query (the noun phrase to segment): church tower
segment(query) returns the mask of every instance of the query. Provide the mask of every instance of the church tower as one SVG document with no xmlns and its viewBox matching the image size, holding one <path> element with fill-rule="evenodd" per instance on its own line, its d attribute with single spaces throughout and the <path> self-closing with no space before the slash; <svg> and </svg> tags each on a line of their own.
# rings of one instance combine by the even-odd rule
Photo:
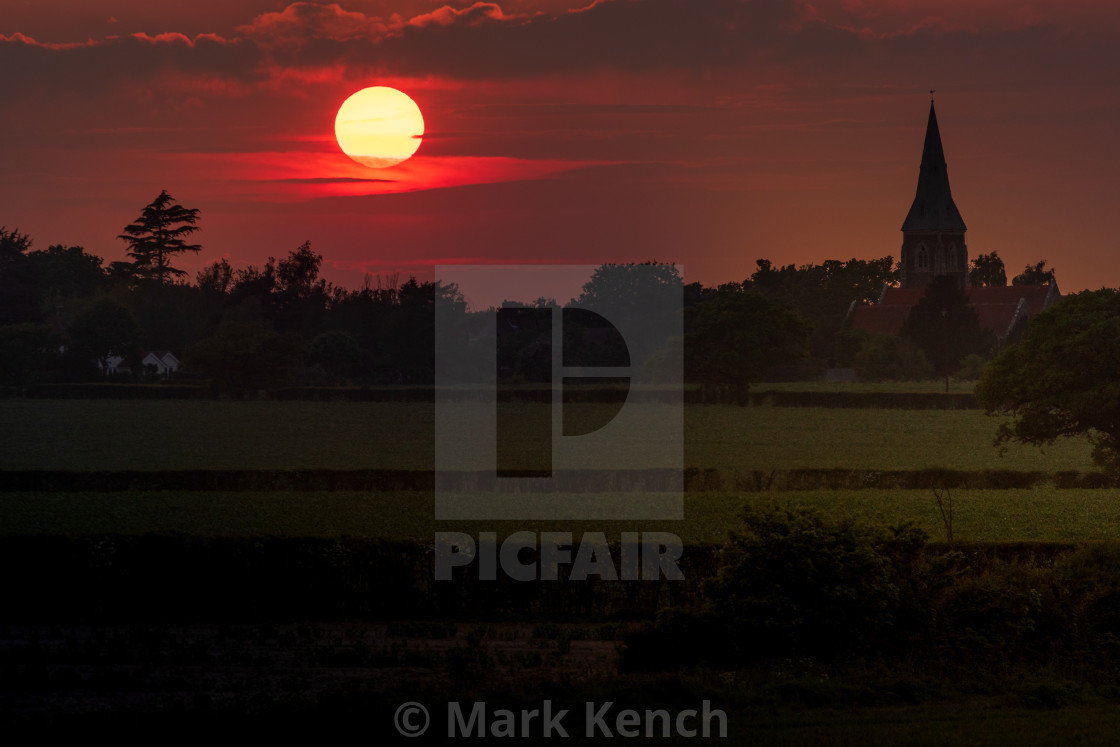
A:
<svg viewBox="0 0 1120 747">
<path fill-rule="evenodd" d="M 931 102 L 916 195 L 901 229 L 904 235 L 901 253 L 901 284 L 903 288 L 921 288 L 927 286 L 935 276 L 950 275 L 956 278 L 962 288 L 968 285 L 968 255 L 964 237 L 966 226 L 951 196 L 946 163 L 932 99 Z"/>
</svg>

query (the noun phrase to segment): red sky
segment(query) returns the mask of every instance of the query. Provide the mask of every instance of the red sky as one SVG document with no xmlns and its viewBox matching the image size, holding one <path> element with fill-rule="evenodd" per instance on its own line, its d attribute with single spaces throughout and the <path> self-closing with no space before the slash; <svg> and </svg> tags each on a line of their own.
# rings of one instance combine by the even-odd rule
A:
<svg viewBox="0 0 1120 747">
<path fill-rule="evenodd" d="M 967 224 L 970 255 L 997 250 L 1012 274 L 1046 257 L 1065 292 L 1120 284 L 1111 220 L 1120 192 L 1116 173 L 1120 164 L 1120 8 L 1109 2 L 778 0 L 510 0 L 500 4 L 342 0 L 338 3 L 232 0 L 178 6 L 147 1 L 0 0 L 0 224 L 31 234 L 37 247 L 74 243 L 109 260 L 123 259 L 124 244 L 115 238 L 163 188 L 200 214 L 202 252 L 179 263 L 192 271 L 222 256 L 238 267 L 292 251 L 307 239 L 324 258 L 327 277 L 354 288 L 366 272 L 429 276 L 434 263 L 598 263 L 656 260 L 680 263 L 687 280 L 713 284 L 747 277 L 761 256 L 780 264 L 898 255 L 902 224 L 916 184 L 930 88 L 934 88 L 954 196 Z M 416 158 L 387 171 L 366 170 L 343 155 L 332 138 L 334 113 L 349 93 L 370 85 L 392 85 L 410 94 L 423 109 L 428 131 Z"/>
</svg>

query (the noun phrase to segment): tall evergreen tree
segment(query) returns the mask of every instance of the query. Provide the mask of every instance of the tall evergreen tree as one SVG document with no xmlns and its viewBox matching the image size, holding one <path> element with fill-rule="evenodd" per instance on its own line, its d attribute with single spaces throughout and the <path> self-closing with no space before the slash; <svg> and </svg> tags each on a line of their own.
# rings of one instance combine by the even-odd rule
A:
<svg viewBox="0 0 1120 747">
<path fill-rule="evenodd" d="M 989 355 L 996 342 L 995 335 L 980 325 L 978 312 L 970 305 L 965 291 L 960 288 L 955 277 L 948 275 L 936 276 L 927 288 L 924 296 L 910 311 L 898 335 L 921 348 L 929 361 L 946 375 L 955 370 L 964 356 L 971 354 Z"/>
<path fill-rule="evenodd" d="M 199 229 L 197 222 L 200 211 L 196 208 L 188 209 L 179 204 L 164 190 L 155 200 L 144 208 L 140 217 L 133 223 L 124 228 L 124 233 L 117 237 L 129 244 L 128 255 L 134 259 L 134 277 L 155 280 L 162 285 L 170 278 L 187 274 L 183 270 L 173 267 L 171 263 L 173 257 L 184 252 L 197 252 L 201 250 L 201 245 L 186 243 L 186 238 Z"/>
</svg>

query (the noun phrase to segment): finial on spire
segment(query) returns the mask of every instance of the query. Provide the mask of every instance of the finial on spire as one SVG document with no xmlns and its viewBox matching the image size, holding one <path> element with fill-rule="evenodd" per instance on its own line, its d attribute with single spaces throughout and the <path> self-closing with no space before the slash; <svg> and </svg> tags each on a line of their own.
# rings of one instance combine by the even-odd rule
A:
<svg viewBox="0 0 1120 747">
<path fill-rule="evenodd" d="M 931 104 L 933 101 L 933 95 L 935 94 L 935 90 L 934 89 L 930 89 L 929 94 L 930 92 L 931 100 Z"/>
</svg>

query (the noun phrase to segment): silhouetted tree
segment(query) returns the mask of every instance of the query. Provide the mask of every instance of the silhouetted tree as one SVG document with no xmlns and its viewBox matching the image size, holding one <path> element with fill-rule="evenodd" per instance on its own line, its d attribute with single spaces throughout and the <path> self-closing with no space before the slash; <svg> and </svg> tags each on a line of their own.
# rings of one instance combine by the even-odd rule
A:
<svg viewBox="0 0 1120 747">
<path fill-rule="evenodd" d="M 215 334 L 194 344 L 184 354 L 184 365 L 209 377 L 217 390 L 240 399 L 264 387 L 286 382 L 289 374 L 300 361 L 301 347 L 297 337 L 290 335 L 282 335 L 262 323 L 225 321 L 221 324 Z"/>
<path fill-rule="evenodd" d="M 637 309 L 649 309 L 651 297 L 659 299 L 667 293 L 679 294 L 683 283 L 676 266 L 651 262 L 625 264 L 605 264 L 597 268 L 581 290 L 581 294 L 577 300 L 579 306 L 594 309 L 597 305 L 612 304 L 621 297 L 626 300 L 624 305 Z"/>
<path fill-rule="evenodd" d="M 133 289 L 117 289 L 113 296 L 129 309 L 142 326 L 141 345 L 145 350 L 162 349 L 170 350 L 180 357 L 187 346 L 213 332 L 222 317 L 224 299 L 201 292 L 197 288 L 185 284 L 163 285 L 152 283 L 142 283 Z"/>
<path fill-rule="evenodd" d="M 605 264 L 597 268 L 582 288 L 580 296 L 574 300 L 578 307 L 601 314 L 625 332 L 625 341 L 634 365 L 640 365 L 651 355 L 665 346 L 669 338 L 680 335 L 683 282 L 679 271 L 674 265 L 652 262 L 627 264 Z M 570 331 L 565 324 L 565 356 L 579 349 Z"/>
<path fill-rule="evenodd" d="M 287 293 L 297 298 L 307 298 L 315 291 L 327 292 L 327 282 L 318 278 L 323 257 L 312 250 L 310 241 L 306 241 L 297 249 L 289 253 L 288 257 L 277 262 L 270 257 L 269 264 L 275 263 L 276 288 L 281 292 Z"/>
<path fill-rule="evenodd" d="M 61 245 L 52 245 L 46 251 L 39 250 L 28 253 L 27 258 L 31 276 L 43 300 L 56 300 L 64 298 L 78 298 L 92 295 L 106 285 L 106 275 L 102 268 L 103 260 L 99 257 L 88 253 L 80 246 L 65 247 Z"/>
<path fill-rule="evenodd" d="M 233 269 L 224 257 L 215 261 L 201 270 L 196 275 L 197 286 L 205 292 L 223 295 L 229 293 L 234 284 L 234 276 Z"/>
<path fill-rule="evenodd" d="M 266 266 L 266 272 L 273 281 L 273 289 L 269 297 L 270 315 L 276 327 L 281 330 L 299 331 L 306 338 L 312 338 L 317 332 L 329 298 L 330 288 L 328 283 L 318 277 L 323 257 L 312 250 L 309 242 L 304 242 L 300 247 L 289 253 L 287 257 L 278 261 L 270 257 Z"/>
<path fill-rule="evenodd" d="M 923 297 L 911 310 L 900 331 L 900 336 L 918 346 L 937 370 L 944 374 L 957 369 L 962 358 L 970 354 L 989 355 L 996 342 L 994 334 L 980 326 L 979 315 L 969 303 L 966 295 L 952 276 L 943 275 L 933 279 Z"/>
<path fill-rule="evenodd" d="M 819 265 L 809 264 L 798 267 L 791 265 L 776 267 L 767 259 L 757 259 L 757 270 L 744 285 L 765 295 L 785 301 L 812 326 L 813 331 L 806 345 L 811 363 L 818 369 L 834 365 L 847 365 L 852 351 L 847 343 L 840 339 L 852 303 L 870 303 L 878 300 L 884 286 L 898 282 L 899 272 L 891 255 L 871 260 L 851 259 L 847 261 L 829 260 Z"/>
<path fill-rule="evenodd" d="M 31 281 L 26 254 L 32 245 L 31 238 L 15 229 L 9 231 L 6 227 L 0 227 L 0 324 L 10 324 L 39 321 L 40 317 L 38 299 Z"/>
<path fill-rule="evenodd" d="M 1117 363 L 1120 358 L 1120 290 L 1103 289 L 1073 294 L 1031 318 L 1022 341 L 1003 350 L 986 368 L 976 388 L 976 397 L 991 415 L 1010 415 L 1012 420 L 1000 426 L 996 442 L 1016 442 L 1045 446 L 1064 436 L 1086 436 L 1093 445 L 1096 463 L 1120 479 L 1120 387 L 1116 387 Z"/>
<path fill-rule="evenodd" d="M 201 250 L 201 245 L 186 243 L 186 238 L 200 228 L 196 225 L 199 215 L 198 208 L 189 209 L 180 205 L 164 190 L 146 207 L 137 221 L 124 227 L 124 233 L 118 236 L 128 244 L 128 255 L 134 259 L 134 276 L 143 279 L 152 279 L 163 285 L 169 276 L 174 277 L 185 275 L 185 271 L 172 266 L 171 262 L 175 255 L 185 252 L 197 252 Z"/>
<path fill-rule="evenodd" d="M 998 256 L 998 252 L 994 251 L 988 254 L 980 254 L 972 260 L 969 275 L 969 283 L 973 286 L 1002 287 L 1007 285 L 1006 269 L 1003 261 Z"/>
<path fill-rule="evenodd" d="M 59 354 L 60 339 L 58 335 L 46 325 L 25 323 L 21 324 L 0 326 L 0 382 L 11 385 L 25 384 L 30 373 L 36 369 L 48 366 Z"/>
<path fill-rule="evenodd" d="M 1012 280 L 1012 285 L 1018 286 L 1023 285 L 1038 285 L 1047 284 L 1055 279 L 1055 271 L 1053 268 L 1047 269 L 1045 267 L 1047 260 L 1043 259 L 1034 265 L 1027 265 L 1022 273 L 1016 276 Z"/>
<path fill-rule="evenodd" d="M 852 361 L 858 377 L 861 381 L 907 381 L 932 379 L 935 375 L 935 371 L 924 352 L 913 343 L 893 335 L 875 334 L 859 331 L 861 342 Z"/>
<path fill-rule="evenodd" d="M 67 330 L 74 350 L 96 360 L 102 372 L 108 372 L 108 358 L 115 356 L 127 359 L 135 357 L 138 352 L 140 329 L 127 309 L 109 298 L 102 298 L 77 317 Z"/>
<path fill-rule="evenodd" d="M 9 230 L 3 225 L 0 229 L 0 271 L 20 261 L 32 245 L 32 239 L 26 234 L 21 234 L 18 229 Z"/>
<path fill-rule="evenodd" d="M 309 362 L 318 365 L 327 373 L 335 376 L 346 377 L 353 375 L 356 371 L 361 361 L 361 352 L 355 339 L 345 331 L 335 330 L 319 334 L 307 348 Z"/>
<path fill-rule="evenodd" d="M 702 383 L 706 388 L 727 391 L 735 401 L 744 402 L 750 383 L 762 380 L 768 371 L 776 367 L 795 364 L 804 356 L 806 343 L 812 327 L 785 303 L 746 289 L 737 283 L 721 286 L 703 302 L 687 309 L 685 323 L 686 380 Z"/>
</svg>

